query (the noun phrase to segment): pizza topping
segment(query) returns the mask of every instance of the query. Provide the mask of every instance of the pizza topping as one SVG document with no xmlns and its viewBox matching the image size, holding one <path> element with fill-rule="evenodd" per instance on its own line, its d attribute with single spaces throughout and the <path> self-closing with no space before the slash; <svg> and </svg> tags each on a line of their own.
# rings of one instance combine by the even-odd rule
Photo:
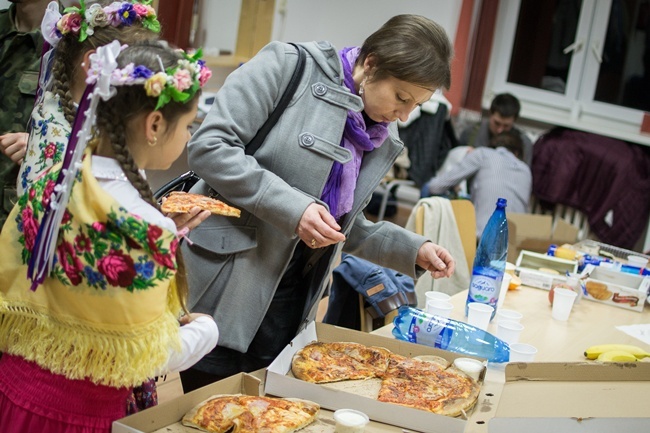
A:
<svg viewBox="0 0 650 433">
<path fill-rule="evenodd" d="M 161 206 L 161 210 L 166 213 L 189 213 L 194 207 L 198 207 L 203 210 L 209 210 L 212 214 L 236 217 L 240 217 L 241 213 L 239 209 L 232 207 L 221 201 L 203 195 L 197 194 L 174 191 L 169 194 L 164 200 Z"/>
<path fill-rule="evenodd" d="M 446 360 L 433 357 L 428 361 L 398 355 L 382 348 L 364 346 L 357 343 L 336 342 L 332 343 L 315 342 L 306 346 L 295 354 L 292 363 L 292 371 L 295 377 L 313 383 L 326 383 L 376 378 L 382 382 L 377 397 L 379 401 L 403 405 L 444 415 L 457 416 L 474 405 L 478 397 L 479 387 L 477 383 L 463 372 L 450 366 Z"/>
<path fill-rule="evenodd" d="M 273 433 L 291 433 L 311 423 L 318 417 L 320 406 L 312 401 L 296 399 L 287 399 L 259 396 L 233 395 L 220 395 L 212 397 L 196 406 L 183 417 L 181 424 L 198 428 L 211 433 L 254 433 L 258 432 Z"/>
</svg>

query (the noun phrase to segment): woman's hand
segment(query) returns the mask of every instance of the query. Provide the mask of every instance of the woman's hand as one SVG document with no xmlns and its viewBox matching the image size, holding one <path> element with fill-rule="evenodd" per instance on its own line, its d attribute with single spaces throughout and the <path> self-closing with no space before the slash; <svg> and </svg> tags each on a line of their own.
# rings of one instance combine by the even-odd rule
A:
<svg viewBox="0 0 650 433">
<path fill-rule="evenodd" d="M 210 315 L 201 313 L 191 313 L 188 315 L 183 315 L 179 320 L 179 322 L 181 326 L 186 325 L 193 321 L 194 320 L 198 317 L 203 316 L 210 317 L 208 318 L 212 319 L 214 318 Z"/>
<path fill-rule="evenodd" d="M 434 279 L 444 277 L 451 277 L 455 270 L 455 261 L 448 251 L 444 248 L 431 242 L 425 242 L 420 248 L 417 255 L 416 264 L 421 267 L 430 272 Z"/>
<path fill-rule="evenodd" d="M 0 136 L 0 150 L 15 163 L 19 165 L 21 164 L 26 153 L 27 142 L 29 135 L 26 133 L 21 132 L 19 133 L 8 133 Z"/>
<path fill-rule="evenodd" d="M 340 232 L 341 228 L 333 217 L 324 206 L 316 203 L 312 203 L 307 208 L 303 214 L 295 233 L 300 237 L 300 239 L 312 249 L 325 247 L 340 242 L 345 241 L 346 237 Z"/>
</svg>

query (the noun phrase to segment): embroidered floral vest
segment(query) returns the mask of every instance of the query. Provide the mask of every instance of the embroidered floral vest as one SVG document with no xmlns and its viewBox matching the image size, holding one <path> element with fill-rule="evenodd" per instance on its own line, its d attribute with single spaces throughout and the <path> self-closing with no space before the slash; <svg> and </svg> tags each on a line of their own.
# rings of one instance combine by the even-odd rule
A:
<svg viewBox="0 0 650 433">
<path fill-rule="evenodd" d="M 27 264 L 33 249 L 39 225 L 59 171 L 58 166 L 35 182 L 19 199 L 0 235 L 0 248 L 3 252 L 3 259 L 0 263 L 0 349 L 35 362 L 53 372 L 74 379 L 90 378 L 94 382 L 111 386 L 133 386 L 154 375 L 166 364 L 170 348 L 180 350 L 179 326 L 177 318 L 180 308 L 173 282 L 176 268 L 175 256 L 178 240 L 174 233 L 151 224 L 128 212 L 100 187 L 91 172 L 91 157 L 87 151 L 73 190 L 60 229 L 53 270 L 42 286 L 31 292 L 27 274 Z"/>
<path fill-rule="evenodd" d="M 47 170 L 57 164 L 62 162 L 69 138 L 71 126 L 66 120 L 58 97 L 48 91 L 44 95 L 43 99 L 35 108 L 32 113 L 31 126 L 31 131 L 27 145 L 25 157 L 19 172 L 19 195 L 23 193 L 33 182 Z"/>
</svg>

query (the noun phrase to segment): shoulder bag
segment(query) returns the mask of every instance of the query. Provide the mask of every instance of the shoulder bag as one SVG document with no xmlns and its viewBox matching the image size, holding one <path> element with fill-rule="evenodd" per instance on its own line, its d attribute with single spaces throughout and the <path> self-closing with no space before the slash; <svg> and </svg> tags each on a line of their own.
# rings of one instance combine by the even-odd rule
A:
<svg viewBox="0 0 650 433">
<path fill-rule="evenodd" d="M 253 155 L 260 148 L 266 137 L 275 125 L 292 98 L 299 84 L 304 70 L 306 59 L 305 49 L 296 44 L 290 43 L 298 50 L 298 62 L 286 89 L 277 105 L 266 121 L 258 131 L 254 137 L 245 148 L 245 155 Z M 166 183 L 154 193 L 155 200 L 160 200 L 171 192 L 176 191 L 188 192 L 201 178 L 193 171 L 189 171 Z"/>
</svg>

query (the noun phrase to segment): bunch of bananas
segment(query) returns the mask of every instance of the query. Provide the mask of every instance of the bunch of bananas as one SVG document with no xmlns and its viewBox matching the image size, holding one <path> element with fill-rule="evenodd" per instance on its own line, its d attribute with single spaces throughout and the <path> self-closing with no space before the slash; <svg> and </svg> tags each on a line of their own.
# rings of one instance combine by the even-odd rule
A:
<svg viewBox="0 0 650 433">
<path fill-rule="evenodd" d="M 625 344 L 602 344 L 598 345 L 592 346 L 585 350 L 584 354 L 586 358 L 596 360 L 600 362 L 635 362 L 639 359 L 650 357 L 650 353 L 637 346 Z"/>
</svg>

